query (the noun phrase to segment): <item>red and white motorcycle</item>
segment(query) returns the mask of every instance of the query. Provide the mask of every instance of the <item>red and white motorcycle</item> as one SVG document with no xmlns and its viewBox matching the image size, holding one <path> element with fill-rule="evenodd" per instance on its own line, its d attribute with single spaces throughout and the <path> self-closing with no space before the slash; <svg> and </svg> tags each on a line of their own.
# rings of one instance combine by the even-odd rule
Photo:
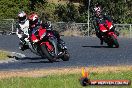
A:
<svg viewBox="0 0 132 88">
<path fill-rule="evenodd" d="M 58 44 L 57 39 L 52 32 L 47 32 L 47 30 L 41 27 L 35 32 L 38 32 L 37 35 L 35 33 L 31 35 L 30 39 L 31 41 L 31 45 L 30 43 L 29 47 L 33 47 L 29 49 L 34 52 L 36 54 L 42 56 L 40 57 L 45 57 L 51 62 L 53 62 L 60 58 L 64 61 L 68 61 L 70 57 L 69 53 L 68 53 L 67 49 L 62 49 Z M 59 53 L 61 52 L 62 52 L 60 56 Z"/>
<path fill-rule="evenodd" d="M 117 35 L 114 30 L 115 30 L 113 25 L 111 21 L 110 23 L 108 20 L 105 20 L 105 23 L 99 24 L 99 28 L 102 33 L 101 32 L 103 40 L 106 44 L 107 43 L 108 46 L 110 47 L 114 47 L 118 48 L 119 46 L 118 40 L 117 39 Z"/>
</svg>

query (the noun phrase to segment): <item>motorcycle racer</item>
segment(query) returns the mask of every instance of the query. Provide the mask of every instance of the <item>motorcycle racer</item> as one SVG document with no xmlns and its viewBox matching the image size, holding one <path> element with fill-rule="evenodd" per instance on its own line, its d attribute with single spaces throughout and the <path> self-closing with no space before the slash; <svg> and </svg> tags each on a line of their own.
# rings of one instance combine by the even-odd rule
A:
<svg viewBox="0 0 132 88">
<path fill-rule="evenodd" d="M 29 35 L 28 28 L 29 30 L 29 19 L 28 21 L 27 16 L 25 12 L 23 11 L 22 11 L 18 13 L 18 22 L 16 24 L 16 33 L 19 39 L 20 39 L 19 48 L 20 50 L 25 51 L 23 50 L 28 49 L 28 45 L 26 43 L 30 42 L 29 41 L 28 39 Z"/>
<path fill-rule="evenodd" d="M 102 35 L 103 35 L 101 31 L 100 32 L 99 24 L 105 23 L 105 22 L 107 19 L 110 23 L 112 20 L 108 15 L 104 14 L 103 14 L 101 5 L 98 3 L 94 6 L 94 14 L 93 23 L 95 28 L 96 34 L 96 35 L 100 40 L 101 41 L 100 44 L 102 45 L 103 44 L 103 40 Z M 114 31 L 115 27 L 114 29 L 114 26 L 112 30 Z"/>
<path fill-rule="evenodd" d="M 65 42 L 61 39 L 59 34 L 55 29 L 54 31 L 50 22 L 46 22 L 44 23 L 41 21 L 36 13 L 31 13 L 33 14 L 30 14 L 28 18 L 29 20 L 29 25 L 30 23 L 29 27 L 30 31 L 30 35 L 32 36 L 32 41 L 33 39 L 35 43 L 36 41 L 37 43 L 38 39 L 36 36 L 38 33 L 37 34 L 39 27 L 45 28 L 47 31 L 48 32 L 52 32 L 55 36 L 57 38 L 58 44 L 60 44 L 61 45 L 63 49 L 67 49 L 66 45 L 65 47 Z"/>
<path fill-rule="evenodd" d="M 32 13 L 28 16 L 29 22 L 29 36 L 31 37 L 29 37 L 31 41 L 31 45 L 33 48 L 33 50 L 29 49 L 34 53 L 43 57 L 47 57 L 47 59 L 51 62 L 55 61 L 55 60 L 60 58 L 64 61 L 68 61 L 69 59 L 69 54 L 66 48 L 64 49 L 61 48 L 63 47 L 59 47 L 58 37 L 59 34 L 55 33 L 57 31 L 54 31 L 52 27 L 50 22 L 45 22 L 45 23 L 40 20 L 38 15 L 36 13 Z M 62 40 L 59 40 L 59 42 L 60 41 Z M 59 37 L 60 39 L 60 35 Z M 30 45 L 29 46 L 30 48 Z M 34 52 L 35 51 L 37 52 Z"/>
</svg>

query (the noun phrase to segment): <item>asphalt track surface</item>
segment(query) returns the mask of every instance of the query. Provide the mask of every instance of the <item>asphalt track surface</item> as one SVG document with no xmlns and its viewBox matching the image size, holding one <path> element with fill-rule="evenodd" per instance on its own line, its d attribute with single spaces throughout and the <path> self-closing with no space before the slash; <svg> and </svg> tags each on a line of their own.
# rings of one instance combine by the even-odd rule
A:
<svg viewBox="0 0 132 88">
<path fill-rule="evenodd" d="M 4 63 L 0 63 L 0 70 L 15 70 L 30 69 L 34 69 L 51 68 L 70 67 L 77 67 L 84 66 L 82 67 L 89 66 L 102 66 L 121 65 L 132 65 L 132 39 L 128 38 L 118 38 L 118 39 L 120 46 L 119 48 L 108 48 L 106 44 L 105 43 L 102 47 L 100 44 L 100 42 L 98 38 L 88 37 L 63 37 L 61 38 L 65 41 L 71 56 L 69 61 L 65 61 L 59 60 L 58 61 L 53 63 L 49 63 L 47 59 L 43 59 L 36 55 L 32 53 L 28 50 L 24 51 L 20 51 L 18 48 L 18 44 L 19 40 L 15 35 L 4 35 L 6 36 L 1 35 L 0 38 L 0 49 L 9 51 L 14 52 L 21 53 L 27 56 L 24 58 L 20 58 L 20 57 L 16 60 L 12 62 Z"/>
</svg>

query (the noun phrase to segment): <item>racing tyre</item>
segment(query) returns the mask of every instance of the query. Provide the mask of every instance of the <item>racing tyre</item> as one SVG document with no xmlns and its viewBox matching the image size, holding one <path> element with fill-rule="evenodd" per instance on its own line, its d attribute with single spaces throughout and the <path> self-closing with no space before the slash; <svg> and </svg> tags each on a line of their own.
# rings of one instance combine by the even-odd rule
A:
<svg viewBox="0 0 132 88">
<path fill-rule="evenodd" d="M 41 47 L 41 49 L 43 53 L 47 58 L 50 62 L 52 62 L 56 61 L 56 59 L 53 55 L 52 53 L 55 51 L 49 51 L 47 46 L 44 44 L 42 44 Z"/>
<path fill-rule="evenodd" d="M 65 52 L 61 59 L 64 61 L 69 61 L 70 55 L 66 50 Z"/>
<path fill-rule="evenodd" d="M 113 41 L 113 45 L 115 45 L 115 48 L 119 48 L 119 44 L 117 40 L 114 36 L 111 36 L 111 37 Z"/>
</svg>

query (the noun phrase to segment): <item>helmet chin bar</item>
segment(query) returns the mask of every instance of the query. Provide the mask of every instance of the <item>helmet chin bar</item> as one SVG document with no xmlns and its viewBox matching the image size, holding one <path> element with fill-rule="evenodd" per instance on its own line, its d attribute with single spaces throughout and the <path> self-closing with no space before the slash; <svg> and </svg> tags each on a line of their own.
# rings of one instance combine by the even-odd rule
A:
<svg viewBox="0 0 132 88">
<path fill-rule="evenodd" d="M 18 21 L 23 24 L 28 20 L 26 18 L 25 20 L 22 21 Z"/>
<path fill-rule="evenodd" d="M 22 17 L 19 17 L 19 22 L 21 23 L 25 23 L 27 19 L 26 15 Z"/>
</svg>

